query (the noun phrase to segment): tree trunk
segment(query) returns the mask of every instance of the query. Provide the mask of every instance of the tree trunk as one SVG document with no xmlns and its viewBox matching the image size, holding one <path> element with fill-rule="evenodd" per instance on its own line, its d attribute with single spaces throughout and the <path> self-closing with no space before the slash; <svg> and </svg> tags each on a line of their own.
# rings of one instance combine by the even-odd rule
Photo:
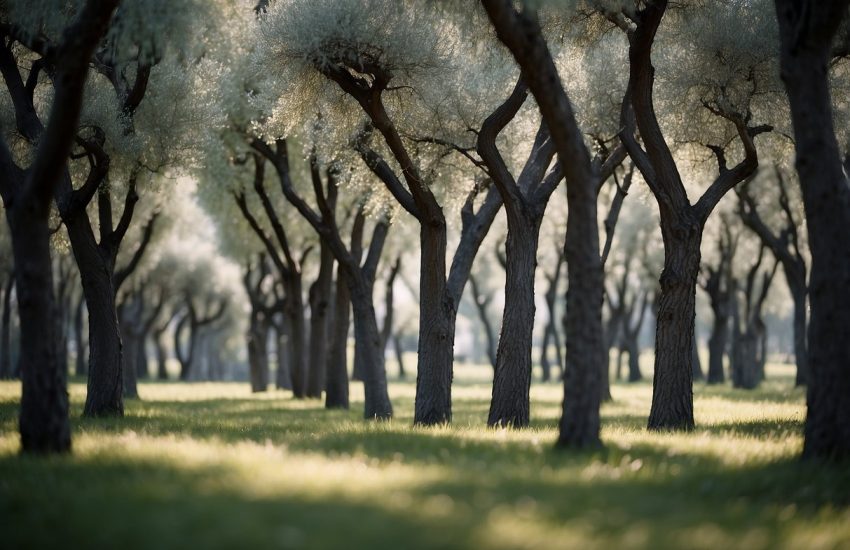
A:
<svg viewBox="0 0 850 550">
<path fill-rule="evenodd" d="M 123 395 L 125 398 L 134 399 L 138 398 L 137 381 L 137 367 L 136 362 L 138 355 L 138 348 L 139 344 L 138 337 L 132 333 L 132 328 L 126 325 L 122 322 L 121 327 L 121 331 L 123 346 L 124 361 L 123 366 Z"/>
<path fill-rule="evenodd" d="M 351 294 L 351 303 L 354 315 L 355 345 L 355 356 L 359 356 L 363 366 L 365 395 L 364 418 L 380 420 L 391 418 L 393 413 L 392 406 L 388 394 L 383 347 L 372 301 L 372 289 L 366 283 L 355 284 L 350 288 Z"/>
<path fill-rule="evenodd" d="M 563 412 L 560 420 L 558 446 L 580 448 L 600 446 L 600 378 L 608 363 L 604 342 L 602 315 L 604 283 L 599 244 L 595 187 L 592 181 L 573 180 L 567 182 L 569 212 L 564 246 L 569 285 L 566 296 L 566 313 L 564 319 L 566 347 Z"/>
<path fill-rule="evenodd" d="M 665 249 L 665 264 L 660 280 L 661 290 L 657 315 L 655 368 L 652 404 L 647 428 L 653 430 L 690 430 L 694 428 L 693 407 L 693 353 L 696 285 L 700 262 L 700 243 L 703 229 L 698 224 L 680 220 L 671 224 L 669 220 L 662 219 Z M 669 225 L 678 225 L 675 234 Z"/>
<path fill-rule="evenodd" d="M 87 396 L 83 415 L 90 417 L 123 415 L 123 366 L 122 345 L 116 307 L 114 277 L 114 258 L 98 245 L 85 211 L 63 217 L 80 276 L 88 313 L 89 335 L 89 364 Z"/>
<path fill-rule="evenodd" d="M 843 170 L 834 129 L 829 86 L 828 67 L 834 35 L 846 10 L 847 1 L 801 7 L 798 2 L 776 0 L 781 40 L 781 71 L 790 102 L 797 155 L 796 165 L 803 192 L 812 261 L 810 280 L 809 377 L 803 456 L 807 458 L 847 458 L 850 454 L 850 362 L 850 237 L 846 229 L 850 226 L 850 189 Z M 808 17 L 813 9 L 817 17 Z"/>
<path fill-rule="evenodd" d="M 26 452 L 66 452 L 70 450 L 71 440 L 65 373 L 58 363 L 53 338 L 53 288 L 49 241 L 49 230 L 45 218 L 20 206 L 10 209 L 7 204 L 6 214 L 11 234 L 15 268 L 17 301 L 20 320 L 20 356 L 19 361 L 22 380 L 22 392 L 19 421 L 22 448 Z"/>
<path fill-rule="evenodd" d="M 420 233 L 421 251 L 420 284 L 420 316 L 416 395 L 415 400 L 414 425 L 433 425 L 449 423 L 452 417 L 451 400 L 451 387 L 453 375 L 453 354 L 456 314 L 456 306 L 448 296 L 446 280 L 446 258 L 447 238 L 445 223 L 422 224 Z"/>
<path fill-rule="evenodd" d="M 808 384 L 809 376 L 809 365 L 807 339 L 807 290 L 804 283 L 800 286 L 792 285 L 789 281 L 794 306 L 793 317 L 794 351 L 795 355 L 796 370 L 795 386 L 804 386 Z"/>
<path fill-rule="evenodd" d="M 403 348 L 401 342 L 401 337 L 397 332 L 393 334 L 393 341 L 396 358 L 398 366 L 398 377 L 400 381 L 406 379 L 406 371 L 404 365 L 403 352 Z"/>
<path fill-rule="evenodd" d="M 13 270 L 9 275 L 9 277 L 4 286 L 3 292 L 2 311 L 2 316 L 0 319 L 0 379 L 8 379 L 12 377 L 11 346 L 11 296 L 14 286 L 15 275 Z"/>
<path fill-rule="evenodd" d="M 309 363 L 309 372 L 306 396 L 312 398 L 321 398 L 326 385 L 326 372 L 328 357 L 329 318 L 330 298 L 333 280 L 333 272 L 334 258 L 328 247 L 322 242 L 321 247 L 321 256 L 319 273 L 317 279 L 309 290 L 309 300 L 311 313 L 310 324 Z"/>
<path fill-rule="evenodd" d="M 123 401 L 122 344 L 119 332 L 111 270 L 106 269 L 102 262 L 98 265 L 93 263 L 90 253 L 95 251 L 88 251 L 77 256 L 77 261 L 80 272 L 89 315 L 89 373 L 86 403 L 84 409 L 84 416 L 94 417 L 116 415 L 123 416 Z"/>
<path fill-rule="evenodd" d="M 277 361 L 276 382 L 275 382 L 277 389 L 289 390 L 293 390 L 291 370 L 290 366 L 291 354 L 289 348 L 291 345 L 291 324 L 288 316 L 283 314 L 275 327 L 276 333 L 276 357 Z"/>
<path fill-rule="evenodd" d="M 67 287 L 68 281 L 63 280 L 59 282 L 54 301 L 55 343 L 57 351 L 57 360 L 59 367 L 63 370 L 66 380 L 69 372 L 68 347 L 68 316 Z M 64 275 L 62 268 L 60 271 L 60 276 Z"/>
<path fill-rule="evenodd" d="M 154 331 L 153 336 L 153 340 L 156 352 L 157 362 L 157 380 L 168 380 L 167 361 L 167 354 L 165 346 L 162 341 L 163 336 L 167 328 L 167 324 L 161 331 Z"/>
<path fill-rule="evenodd" d="M 258 315 L 251 314 L 250 326 L 248 334 L 248 357 L 249 363 L 251 388 L 254 393 L 267 391 L 269 380 L 268 345 L 268 340 L 270 328 L 269 323 Z"/>
<path fill-rule="evenodd" d="M 549 360 L 548 353 L 549 340 L 551 335 L 550 330 L 550 323 L 547 321 L 544 331 L 543 339 L 541 343 L 540 354 L 541 378 L 541 382 L 547 382 L 551 380 L 551 364 Z"/>
<path fill-rule="evenodd" d="M 290 325 L 289 342 L 289 363 L 292 382 L 292 390 L 295 398 L 306 398 L 307 384 L 307 356 L 305 348 L 306 338 L 306 327 L 300 275 L 287 282 L 287 301 L 286 314 L 289 318 Z"/>
<path fill-rule="evenodd" d="M 617 355 L 615 371 L 615 380 L 619 382 L 622 380 L 623 355 L 627 352 L 625 344 L 624 339 L 622 339 L 617 349 Z"/>
<path fill-rule="evenodd" d="M 74 334 L 76 351 L 75 366 L 75 372 L 77 376 L 84 376 L 88 374 L 88 359 L 86 353 L 87 346 L 85 345 L 84 334 L 84 309 L 86 308 L 85 299 L 82 293 L 81 293 L 77 302 L 74 315 Z"/>
<path fill-rule="evenodd" d="M 350 311 L 351 307 L 349 287 L 344 269 L 338 265 L 335 292 L 335 300 L 330 347 L 328 359 L 325 407 L 331 409 L 336 408 L 349 409 L 349 390 L 347 360 L 347 346 L 350 323 Z"/>
<path fill-rule="evenodd" d="M 738 335 L 736 343 L 734 347 L 732 366 L 732 379 L 733 387 L 740 389 L 755 389 L 758 385 L 760 381 L 758 361 L 758 350 L 759 344 L 757 335 L 753 332 L 749 331 L 745 331 Z"/>
<path fill-rule="evenodd" d="M 728 316 L 717 310 L 714 311 L 714 320 L 711 335 L 708 341 L 709 355 L 709 363 L 707 379 L 707 384 L 723 384 L 725 380 L 724 366 L 723 361 L 726 352 L 729 329 L 728 328 L 729 321 Z"/>
<path fill-rule="evenodd" d="M 139 342 L 136 354 L 136 359 L 135 363 L 137 368 L 137 378 L 146 380 L 150 378 L 148 353 L 146 344 L 148 339 L 148 332 L 143 329 L 139 336 Z"/>
<path fill-rule="evenodd" d="M 702 381 L 705 377 L 703 373 L 699 352 L 699 346 L 695 328 L 694 330 L 692 341 L 692 359 L 693 377 L 695 381 Z"/>
<path fill-rule="evenodd" d="M 190 314 L 186 313 L 180 320 L 175 327 L 174 336 L 174 353 L 180 365 L 179 380 L 184 381 L 188 380 L 188 376 L 190 371 L 191 345 L 191 340 L 189 346 L 189 356 L 185 353 L 181 342 L 183 333 L 190 322 Z"/>
<path fill-rule="evenodd" d="M 502 326 L 498 347 L 491 402 L 488 419 L 488 426 L 507 426 L 519 428 L 528 426 L 530 419 L 530 408 L 529 397 L 532 369 L 531 353 L 535 311 L 534 288 L 540 220 L 534 216 L 513 215 L 508 209 L 508 233 L 506 243 L 506 273 L 505 302 Z"/>
<path fill-rule="evenodd" d="M 630 338 L 627 347 L 629 355 L 628 370 L 628 382 L 637 382 L 642 380 L 643 378 L 639 365 L 640 351 L 637 338 Z"/>
</svg>

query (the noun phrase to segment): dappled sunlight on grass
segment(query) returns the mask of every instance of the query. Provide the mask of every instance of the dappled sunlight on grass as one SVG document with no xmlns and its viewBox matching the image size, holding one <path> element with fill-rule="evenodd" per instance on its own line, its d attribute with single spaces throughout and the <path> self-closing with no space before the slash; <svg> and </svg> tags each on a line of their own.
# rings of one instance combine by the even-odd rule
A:
<svg viewBox="0 0 850 550">
<path fill-rule="evenodd" d="M 17 455 L 16 411 L 20 388 L 17 383 L 0 382 L 0 527 L 11 547 L 51 545 L 61 541 L 76 547 L 145 547 L 322 546 L 547 548 L 554 547 L 609 548 L 671 547 L 716 548 L 836 547 L 850 544 L 850 472 L 846 467 L 804 464 L 796 460 L 802 445 L 803 391 L 793 389 L 785 376 L 752 393 L 697 385 L 695 406 L 698 428 L 691 434 L 650 434 L 644 427 L 651 397 L 651 383 L 613 385 L 613 400 L 602 407 L 604 449 L 581 454 L 554 450 L 562 391 L 559 383 L 537 384 L 532 389 L 533 428 L 521 431 L 484 428 L 491 389 L 482 371 L 458 370 L 458 382 L 453 389 L 455 420 L 451 427 L 411 428 L 414 391 L 413 381 L 390 383 L 397 418 L 381 423 L 362 421 L 362 387 L 352 384 L 352 411 L 325 411 L 318 400 L 296 401 L 285 391 L 251 395 L 246 384 L 141 383 L 142 400 L 128 401 L 125 419 L 80 419 L 85 388 L 79 381 L 71 386 L 74 439 L 73 456 L 42 459 Z"/>
</svg>

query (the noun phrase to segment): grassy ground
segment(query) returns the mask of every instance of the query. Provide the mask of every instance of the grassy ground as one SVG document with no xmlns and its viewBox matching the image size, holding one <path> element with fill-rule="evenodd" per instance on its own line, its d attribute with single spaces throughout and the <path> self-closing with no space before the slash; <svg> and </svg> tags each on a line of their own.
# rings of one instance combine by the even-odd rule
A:
<svg viewBox="0 0 850 550">
<path fill-rule="evenodd" d="M 411 429 L 413 386 L 409 381 L 390 384 L 397 416 L 390 424 L 362 422 L 362 390 L 353 384 L 355 402 L 352 412 L 325 412 L 318 401 L 298 402 L 279 392 L 251 396 L 247 384 L 143 383 L 139 389 L 143 400 L 127 403 L 127 416 L 120 420 L 80 420 L 85 386 L 75 382 L 71 387 L 75 453 L 67 458 L 20 457 L 16 426 L 19 384 L 0 382 L 0 546 L 7 548 L 62 546 L 73 548 L 297 547 L 398 548 L 452 547 L 705 548 L 850 548 L 850 468 L 798 463 L 804 412 L 802 391 L 792 389 L 788 370 L 772 368 L 772 380 L 755 393 L 698 386 L 695 406 L 698 429 L 690 435 L 651 435 L 643 429 L 652 391 L 649 384 L 613 386 L 614 401 L 603 408 L 605 450 L 580 455 L 552 450 L 561 394 L 558 384 L 533 387 L 533 429 L 518 431 L 484 429 L 490 389 L 479 371 L 459 367 L 454 391 L 455 423 L 449 428 Z"/>
</svg>

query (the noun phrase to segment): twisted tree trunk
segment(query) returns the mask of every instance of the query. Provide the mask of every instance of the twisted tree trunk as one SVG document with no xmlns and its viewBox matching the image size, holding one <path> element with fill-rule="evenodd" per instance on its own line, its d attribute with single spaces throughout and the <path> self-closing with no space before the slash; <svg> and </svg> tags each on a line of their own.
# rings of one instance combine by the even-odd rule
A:
<svg viewBox="0 0 850 550">
<path fill-rule="evenodd" d="M 532 341 L 535 311 L 534 294 L 534 284 L 540 223 L 541 218 L 536 216 L 524 216 L 516 210 L 508 208 L 508 233 L 506 245 L 506 273 L 505 302 L 501 336 L 499 340 L 491 403 L 488 418 L 488 426 L 526 427 L 530 420 L 529 395 L 532 371 Z"/>
</svg>

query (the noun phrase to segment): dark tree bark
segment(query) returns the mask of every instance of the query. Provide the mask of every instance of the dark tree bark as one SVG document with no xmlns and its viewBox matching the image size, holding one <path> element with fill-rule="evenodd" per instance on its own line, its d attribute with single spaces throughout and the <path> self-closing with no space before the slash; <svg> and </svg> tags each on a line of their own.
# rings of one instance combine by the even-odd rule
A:
<svg viewBox="0 0 850 550">
<path fill-rule="evenodd" d="M 630 75 L 621 118 L 622 129 L 620 135 L 633 161 L 643 176 L 659 205 L 661 227 L 665 253 L 664 267 L 660 280 L 661 288 L 656 330 L 656 351 L 652 406 L 647 427 L 652 430 L 689 430 L 693 428 L 693 355 L 695 290 L 700 263 L 700 246 L 705 221 L 722 197 L 731 189 L 754 173 L 758 165 L 758 157 L 753 137 L 772 129 L 768 126 L 750 127 L 751 113 L 738 113 L 722 105 L 706 102 L 705 107 L 713 114 L 724 119 L 734 126 L 744 151 L 744 158 L 734 167 L 728 167 L 723 146 L 709 146 L 717 158 L 719 174 L 700 198 L 693 204 L 689 201 L 677 166 L 664 137 L 655 112 L 653 99 L 654 73 L 651 56 L 655 36 L 667 8 L 667 0 L 658 0 L 629 15 L 631 23 L 625 21 L 625 14 L 608 14 L 612 21 L 625 30 L 628 38 Z M 639 131 L 644 149 L 637 141 L 634 131 Z"/>
<path fill-rule="evenodd" d="M 795 363 L 797 368 L 795 384 L 799 386 L 807 383 L 809 369 L 808 364 L 807 331 L 807 266 L 799 247 L 798 224 L 791 209 L 785 182 L 781 172 L 777 167 L 776 172 L 780 196 L 779 200 L 785 219 L 785 224 L 781 231 L 777 234 L 766 224 L 759 214 L 755 200 L 749 193 L 749 181 L 739 192 L 741 218 L 745 225 L 756 234 L 764 245 L 769 247 L 774 256 L 782 265 L 788 287 L 794 304 L 793 319 Z"/>
<path fill-rule="evenodd" d="M 725 375 L 723 359 L 727 352 L 727 347 L 729 336 L 729 324 L 735 302 L 735 298 L 733 294 L 732 265 L 737 246 L 737 238 L 733 237 L 731 228 L 724 217 L 721 233 L 718 242 L 718 253 L 719 257 L 717 267 L 705 266 L 702 287 L 708 295 L 714 318 L 710 337 L 708 341 L 709 353 L 709 362 L 707 378 L 707 384 L 721 384 L 725 382 Z"/>
<path fill-rule="evenodd" d="M 32 163 L 26 169 L 17 166 L 4 140 L 0 140 L 0 192 L 6 211 L 12 242 L 21 333 L 20 365 L 22 378 L 22 393 L 19 424 L 23 451 L 37 453 L 68 452 L 71 445 L 65 373 L 58 363 L 53 342 L 52 317 L 54 313 L 48 220 L 52 196 L 63 176 L 80 113 L 89 60 L 108 27 L 117 0 L 106 0 L 99 2 L 89 1 L 83 5 L 74 21 L 64 29 L 53 53 L 55 62 L 54 95 L 46 128 L 39 120 L 5 38 L 0 49 L 0 68 L 14 107 L 18 131 L 36 145 Z"/>
<path fill-rule="evenodd" d="M 564 403 L 558 445 L 568 447 L 592 447 L 600 445 L 599 432 L 599 378 L 603 369 L 604 353 L 601 308 L 603 292 L 603 282 L 597 219 L 597 176 L 572 108 L 542 34 L 534 12 L 526 7 L 518 13 L 510 0 L 481 0 L 499 38 L 513 54 L 536 101 L 553 140 L 566 179 L 569 212 L 565 242 L 565 256 L 568 266 L 569 288 L 567 294 L 567 314 L 565 321 L 567 348 L 564 382 Z"/>
<path fill-rule="evenodd" d="M 14 288 L 15 274 L 13 269 L 9 274 L 3 286 L 2 309 L 2 317 L 0 317 L 0 379 L 7 379 L 12 378 L 11 343 L 11 296 Z"/>
</svg>

